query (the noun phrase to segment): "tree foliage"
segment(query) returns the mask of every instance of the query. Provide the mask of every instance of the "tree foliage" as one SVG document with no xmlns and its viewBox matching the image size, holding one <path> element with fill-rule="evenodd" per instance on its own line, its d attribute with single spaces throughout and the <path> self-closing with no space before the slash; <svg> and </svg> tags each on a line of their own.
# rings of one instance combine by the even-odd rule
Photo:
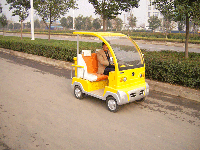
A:
<svg viewBox="0 0 200 150">
<path fill-rule="evenodd" d="M 140 0 L 122 0 L 124 1 L 118 0 L 89 0 L 89 1 L 93 6 L 95 10 L 95 13 L 101 16 L 103 20 L 103 29 L 105 32 L 106 28 L 106 19 L 110 20 L 116 18 L 116 16 L 122 13 L 121 11 L 128 11 L 132 8 L 136 7 L 137 9 L 139 1 Z"/>
<path fill-rule="evenodd" d="M 91 16 L 89 17 L 83 17 L 83 15 L 79 15 L 79 16 L 75 18 L 75 26 L 77 30 L 90 30 L 92 27 L 92 17 Z"/>
<path fill-rule="evenodd" d="M 0 13 L 2 13 L 2 6 L 0 2 Z"/>
<path fill-rule="evenodd" d="M 93 20 L 92 26 L 93 26 L 95 30 L 97 30 L 101 28 L 101 20 L 98 18 L 97 18 Z"/>
<path fill-rule="evenodd" d="M 70 16 L 66 17 L 68 18 L 62 17 L 60 21 L 61 22 L 61 26 L 65 28 L 73 28 L 73 18 Z"/>
<path fill-rule="evenodd" d="M 191 19 L 195 19 L 200 20 L 200 4 L 199 0 L 155 0 L 153 4 L 156 5 L 156 8 L 161 11 L 162 11 L 164 15 L 168 13 L 169 12 L 165 11 L 165 7 L 166 9 L 170 3 L 170 11 L 172 14 L 173 19 L 177 21 L 182 21 L 184 17 L 185 18 L 186 30 L 185 54 L 185 58 L 188 58 L 188 49 L 189 31 L 189 20 Z"/>
<path fill-rule="evenodd" d="M 161 27 L 161 22 L 158 18 L 157 16 L 152 16 L 148 19 L 149 27 L 152 31 L 153 31 L 159 27 L 160 25 Z"/>
<path fill-rule="evenodd" d="M 3 38 L 4 36 L 4 29 L 5 27 L 8 23 L 6 16 L 3 14 L 0 16 L 0 24 L 2 25 L 3 29 Z"/>
<path fill-rule="evenodd" d="M 131 13 L 129 17 L 127 18 L 129 22 L 129 26 L 132 28 L 134 28 L 136 25 L 137 20 L 135 16 L 134 18 L 134 15 Z"/>
<path fill-rule="evenodd" d="M 11 29 L 12 30 L 14 26 L 13 23 L 11 23 L 8 25 L 8 29 Z"/>
<path fill-rule="evenodd" d="M 21 27 L 22 26 L 18 23 L 14 23 L 14 29 L 20 29 Z"/>
<path fill-rule="evenodd" d="M 39 29 L 40 28 L 40 24 L 39 19 L 36 19 L 34 22 L 34 27 L 35 29 Z"/>
<path fill-rule="evenodd" d="M 12 12 L 12 16 L 16 16 L 17 15 L 19 16 L 19 20 L 21 23 L 21 40 L 22 38 L 22 29 L 23 31 L 22 27 L 23 28 L 22 24 L 24 20 L 28 17 L 29 13 L 29 11 L 28 11 L 30 8 L 30 0 L 6 0 L 8 4 L 10 4 L 9 10 L 13 10 Z"/>
<path fill-rule="evenodd" d="M 178 21 L 178 28 L 179 32 L 182 31 L 183 31 L 185 25 L 184 21 Z"/>
<path fill-rule="evenodd" d="M 161 0 L 156 0 L 151 4 L 155 4 L 156 6 L 156 9 L 158 9 L 164 17 L 164 22 L 163 27 L 164 25 L 166 33 L 166 37 L 167 39 L 167 34 L 169 31 L 171 27 L 171 21 L 172 21 L 174 16 L 173 9 L 174 1 L 169 0 L 165 0 L 159 1 Z M 159 3 L 159 5 L 156 5 L 157 4 Z"/>
<path fill-rule="evenodd" d="M 3 27 L 5 27 L 7 24 L 8 23 L 7 18 L 3 13 L 0 17 L 0 22 Z"/>
<path fill-rule="evenodd" d="M 60 21 L 62 27 L 65 28 L 67 27 L 67 19 L 64 17 L 62 17 Z"/>
<path fill-rule="evenodd" d="M 76 4 L 75 0 L 36 0 L 34 3 L 34 7 L 37 11 L 37 14 L 41 17 L 44 22 L 46 26 L 49 30 L 49 39 L 50 41 L 50 36 L 51 24 L 55 21 L 60 18 L 61 15 L 63 15 L 63 16 L 67 13 L 70 8 L 76 8 Z"/>
<path fill-rule="evenodd" d="M 122 29 L 122 25 L 123 27 L 122 22 L 123 22 L 122 19 L 121 19 L 117 17 L 117 18 L 114 19 L 114 29 L 117 31 L 121 31 Z"/>
</svg>

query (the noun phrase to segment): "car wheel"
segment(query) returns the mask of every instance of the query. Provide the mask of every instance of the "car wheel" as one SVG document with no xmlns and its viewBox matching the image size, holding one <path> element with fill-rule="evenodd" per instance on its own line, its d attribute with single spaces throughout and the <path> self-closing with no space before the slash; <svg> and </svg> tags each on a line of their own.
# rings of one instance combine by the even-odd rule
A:
<svg viewBox="0 0 200 150">
<path fill-rule="evenodd" d="M 79 87 L 81 86 L 75 86 L 74 89 L 74 94 L 77 99 L 83 99 L 84 95 L 84 93 L 83 93 L 81 88 Z"/>
<path fill-rule="evenodd" d="M 108 97 L 106 101 L 106 105 L 107 105 L 109 111 L 113 112 L 117 112 L 119 107 L 117 103 L 117 102 L 114 97 Z"/>
</svg>

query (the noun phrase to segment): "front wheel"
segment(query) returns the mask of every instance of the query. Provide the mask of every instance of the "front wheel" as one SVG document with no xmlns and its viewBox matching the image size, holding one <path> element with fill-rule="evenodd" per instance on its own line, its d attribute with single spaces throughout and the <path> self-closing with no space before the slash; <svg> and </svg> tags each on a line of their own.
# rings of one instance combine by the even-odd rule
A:
<svg viewBox="0 0 200 150">
<path fill-rule="evenodd" d="M 114 97 L 108 97 L 106 101 L 106 105 L 107 105 L 109 111 L 113 112 L 117 112 L 119 107 L 117 103 L 117 102 Z"/>
<path fill-rule="evenodd" d="M 83 93 L 81 88 L 79 87 L 81 86 L 75 86 L 74 89 L 74 94 L 77 99 L 83 99 L 84 95 L 84 93 Z"/>
</svg>

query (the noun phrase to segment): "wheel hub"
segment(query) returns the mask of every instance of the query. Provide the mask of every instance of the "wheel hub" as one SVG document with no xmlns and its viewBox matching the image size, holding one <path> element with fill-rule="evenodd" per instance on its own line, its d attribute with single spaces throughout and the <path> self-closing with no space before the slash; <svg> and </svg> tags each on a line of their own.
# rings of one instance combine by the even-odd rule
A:
<svg viewBox="0 0 200 150">
<path fill-rule="evenodd" d="M 116 104 L 115 100 L 109 100 L 108 102 L 108 106 L 110 110 L 115 110 L 116 108 Z"/>
<path fill-rule="evenodd" d="M 77 88 L 76 87 L 75 92 L 76 97 L 80 97 L 81 95 L 81 90 Z"/>
</svg>

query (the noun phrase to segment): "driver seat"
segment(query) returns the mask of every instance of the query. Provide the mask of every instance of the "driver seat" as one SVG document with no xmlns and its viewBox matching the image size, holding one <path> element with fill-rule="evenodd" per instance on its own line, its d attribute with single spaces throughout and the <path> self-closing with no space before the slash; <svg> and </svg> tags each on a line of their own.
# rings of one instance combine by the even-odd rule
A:
<svg viewBox="0 0 200 150">
<path fill-rule="evenodd" d="M 106 80 L 108 79 L 108 75 L 105 75 L 97 74 L 98 68 L 98 64 L 97 55 L 96 53 L 92 53 L 91 55 L 91 50 L 84 50 L 83 49 L 82 54 L 78 54 L 77 58 L 78 60 L 78 65 L 83 66 L 85 67 L 83 68 L 78 68 L 77 73 L 77 77 L 82 77 L 80 78 L 86 79 L 90 81 L 97 81 Z M 88 54 L 87 51 L 90 51 Z"/>
</svg>

